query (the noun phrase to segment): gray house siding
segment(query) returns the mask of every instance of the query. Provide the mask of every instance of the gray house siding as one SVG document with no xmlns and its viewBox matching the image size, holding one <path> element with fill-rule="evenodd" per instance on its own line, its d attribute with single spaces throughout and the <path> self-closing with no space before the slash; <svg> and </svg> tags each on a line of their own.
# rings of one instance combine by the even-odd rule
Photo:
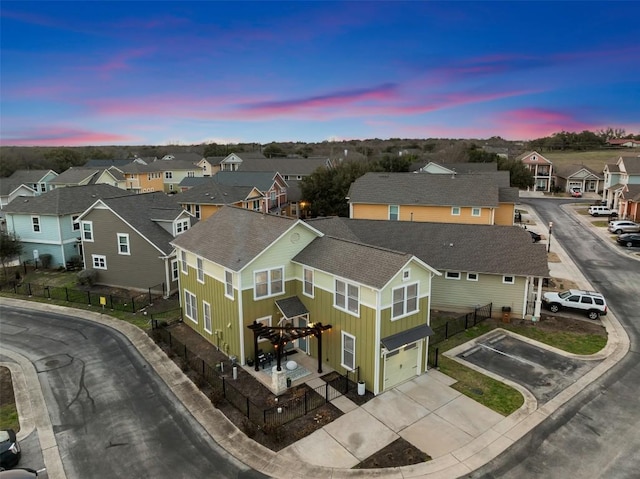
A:
<svg viewBox="0 0 640 479">
<path fill-rule="evenodd" d="M 85 268 L 93 268 L 93 262 L 92 255 L 102 255 L 106 257 L 107 269 L 98 269 L 98 284 L 144 290 L 166 282 L 166 275 L 167 261 L 161 259 L 162 253 L 116 216 L 110 210 L 93 209 L 82 221 L 92 221 L 94 242 L 83 241 Z M 129 234 L 129 241 L 130 255 L 119 254 L 118 234 Z"/>
</svg>

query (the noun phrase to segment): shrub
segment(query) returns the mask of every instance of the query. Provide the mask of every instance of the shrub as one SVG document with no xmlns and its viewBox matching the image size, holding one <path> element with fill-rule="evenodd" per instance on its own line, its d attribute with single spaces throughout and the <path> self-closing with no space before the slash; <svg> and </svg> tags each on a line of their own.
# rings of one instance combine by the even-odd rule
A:
<svg viewBox="0 0 640 479">
<path fill-rule="evenodd" d="M 87 269 L 80 271 L 77 275 L 78 280 L 81 285 L 86 285 L 91 286 L 97 282 L 98 276 L 98 272 L 93 269 Z"/>
<path fill-rule="evenodd" d="M 42 268 L 45 269 L 49 269 L 51 265 L 52 259 L 52 255 L 50 254 L 40 254 L 39 257 L 41 264 Z"/>
</svg>

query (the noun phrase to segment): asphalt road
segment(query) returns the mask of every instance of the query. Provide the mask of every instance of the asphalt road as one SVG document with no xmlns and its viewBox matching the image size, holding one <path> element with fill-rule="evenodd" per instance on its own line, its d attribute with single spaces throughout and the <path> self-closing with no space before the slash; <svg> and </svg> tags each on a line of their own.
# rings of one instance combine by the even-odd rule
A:
<svg viewBox="0 0 640 479">
<path fill-rule="evenodd" d="M 526 203 L 531 204 L 545 223 L 553 221 L 554 226 L 552 243 L 558 241 L 590 282 L 606 297 L 608 304 L 629 335 L 631 345 L 629 353 L 615 366 L 496 459 L 473 473 L 468 477 L 514 479 L 542 477 L 546 479 L 564 479 L 570 477 L 585 479 L 598 478 L 626 479 L 640 478 L 640 262 L 631 260 L 624 249 L 608 244 L 586 228 L 570 213 L 565 212 L 560 206 L 564 202 L 556 200 L 527 199 Z"/>
<path fill-rule="evenodd" d="M 43 312 L 26 314 L 18 309 L 0 306 L 0 323 L 3 346 L 28 358 L 35 366 L 47 405 L 66 474 L 68 478 L 231 478 L 256 478 L 265 476 L 250 469 L 231 456 L 215 442 L 193 418 L 149 365 L 121 334 L 107 327 L 65 316 Z"/>
</svg>

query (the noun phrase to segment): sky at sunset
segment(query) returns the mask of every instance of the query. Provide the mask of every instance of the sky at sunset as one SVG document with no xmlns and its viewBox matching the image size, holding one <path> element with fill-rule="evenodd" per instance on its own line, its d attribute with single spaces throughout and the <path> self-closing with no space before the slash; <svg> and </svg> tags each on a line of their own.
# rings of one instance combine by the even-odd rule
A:
<svg viewBox="0 0 640 479">
<path fill-rule="evenodd" d="M 145 145 L 342 140 L 376 138 L 486 138 L 497 135 L 510 140 L 539 138 L 557 132 L 623 128 L 629 133 L 640 134 L 640 2 L 390 2 L 171 2 L 167 1 L 133 2 L 28 2 L 3 0 L 1 4 L 0 144 L 31 146 Z"/>
</svg>

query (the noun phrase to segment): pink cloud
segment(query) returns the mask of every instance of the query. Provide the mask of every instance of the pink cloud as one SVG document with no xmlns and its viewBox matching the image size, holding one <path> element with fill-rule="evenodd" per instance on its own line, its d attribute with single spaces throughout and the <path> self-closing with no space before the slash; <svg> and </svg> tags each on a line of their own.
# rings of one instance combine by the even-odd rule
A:
<svg viewBox="0 0 640 479">
<path fill-rule="evenodd" d="M 13 138 L 4 138 L 0 140 L 1 146 L 82 146 L 102 144 L 115 144 L 119 143 L 124 144 L 137 141 L 138 139 L 131 135 L 125 135 L 74 129 L 58 128 L 42 128 L 24 132 L 20 136 Z"/>
</svg>

